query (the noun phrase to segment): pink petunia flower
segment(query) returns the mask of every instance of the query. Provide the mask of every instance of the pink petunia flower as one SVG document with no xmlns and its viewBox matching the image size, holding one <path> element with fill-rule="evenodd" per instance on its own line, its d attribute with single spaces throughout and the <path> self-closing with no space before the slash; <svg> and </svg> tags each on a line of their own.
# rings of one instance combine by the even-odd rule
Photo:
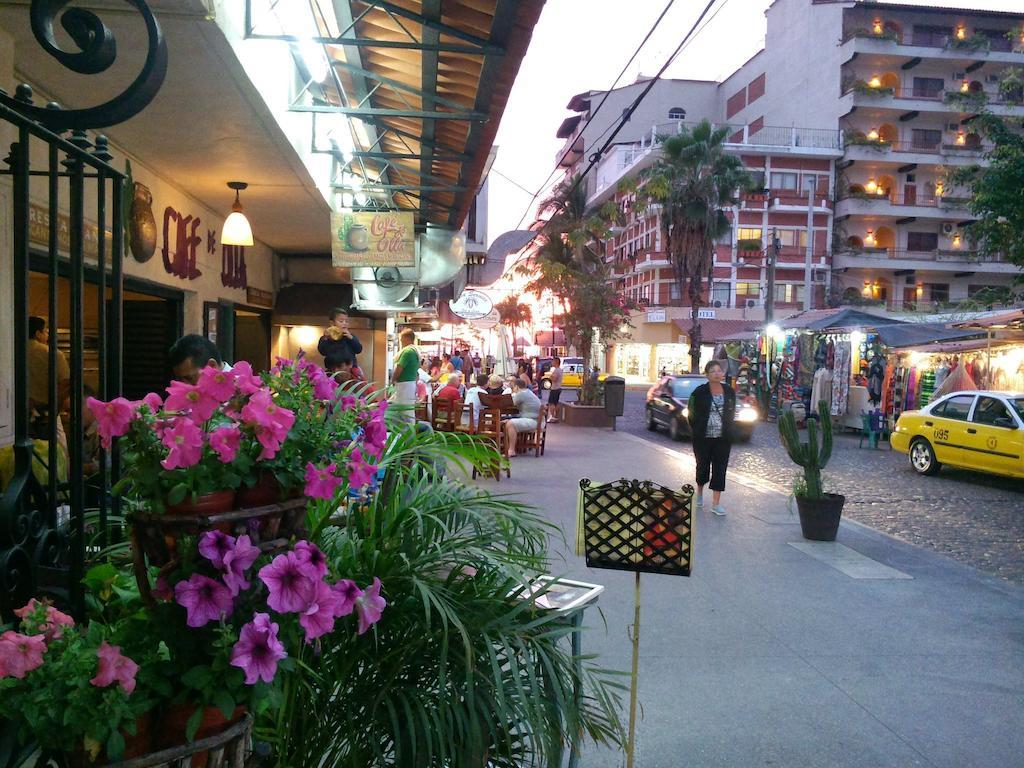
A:
<svg viewBox="0 0 1024 768">
<path fill-rule="evenodd" d="M 171 587 L 167 579 L 166 574 L 161 573 L 156 580 L 152 593 L 156 599 L 164 601 L 170 601 L 174 599 L 174 591 Z"/>
<path fill-rule="evenodd" d="M 261 389 L 253 394 L 241 411 L 242 418 L 247 424 L 256 425 L 267 428 L 271 428 L 275 425 L 274 414 L 278 409 L 269 390 Z"/>
<path fill-rule="evenodd" d="M 314 366 L 314 372 L 310 375 L 314 385 L 314 396 L 320 400 L 333 400 L 337 385 L 334 379 L 327 375 L 321 368 Z"/>
<path fill-rule="evenodd" d="M 269 589 L 268 606 L 279 613 L 297 613 L 305 611 L 315 597 L 317 576 L 315 568 L 311 564 L 301 562 L 293 552 L 278 556 L 269 564 L 260 569 L 259 577 Z"/>
<path fill-rule="evenodd" d="M 139 668 L 138 664 L 128 657 L 121 654 L 120 647 L 109 645 L 105 640 L 96 652 L 99 661 L 97 675 L 88 682 L 97 687 L 106 687 L 117 682 L 126 694 L 131 694 L 136 688 L 136 675 Z"/>
<path fill-rule="evenodd" d="M 236 376 L 232 370 L 222 370 L 219 366 L 207 365 L 201 372 L 197 387 L 202 394 L 221 403 L 228 401 L 235 395 L 236 387 L 235 380 Z"/>
<path fill-rule="evenodd" d="M 163 401 L 161 397 L 158 393 L 153 392 L 149 393 L 142 399 L 141 404 L 146 405 L 153 414 L 157 413 L 163 406 Z"/>
<path fill-rule="evenodd" d="M 327 561 L 323 552 L 312 542 L 305 540 L 301 540 L 296 543 L 293 551 L 298 559 L 302 562 L 310 564 L 314 569 L 317 578 L 321 579 L 326 576 L 328 569 Z"/>
<path fill-rule="evenodd" d="M 43 635 L 26 635 L 10 631 L 4 631 L 0 636 L 0 677 L 13 677 L 17 679 L 22 679 L 30 672 L 43 664 L 43 656 L 46 650 L 46 642 Z"/>
<path fill-rule="evenodd" d="M 260 552 L 259 548 L 253 545 L 248 535 L 241 535 L 235 542 L 234 547 L 226 553 L 223 559 L 224 583 L 235 597 L 241 590 L 250 588 L 250 583 L 245 574 L 259 556 Z"/>
<path fill-rule="evenodd" d="M 342 478 L 335 475 L 337 468 L 336 464 L 332 463 L 322 468 L 318 468 L 310 461 L 306 466 L 304 494 L 308 497 L 329 500 L 333 498 L 337 488 L 342 482 Z"/>
<path fill-rule="evenodd" d="M 370 452 L 379 457 L 382 452 L 387 440 L 387 431 L 382 417 L 374 416 L 364 428 L 364 433 L 363 438 L 368 452 Z"/>
<path fill-rule="evenodd" d="M 235 375 L 235 385 L 240 393 L 244 395 L 249 395 L 259 391 L 263 386 L 261 379 L 254 374 L 251 364 L 246 361 L 238 361 L 233 366 L 232 371 Z"/>
<path fill-rule="evenodd" d="M 110 449 L 112 438 L 122 436 L 128 432 L 131 423 L 137 415 L 132 403 L 123 397 L 116 398 L 106 403 L 89 396 L 85 402 L 95 418 L 97 432 L 101 438 L 101 443 L 105 449 Z"/>
<path fill-rule="evenodd" d="M 202 429 L 194 422 L 185 418 L 178 418 L 171 428 L 164 428 L 161 437 L 161 441 L 169 450 L 168 456 L 160 463 L 167 470 L 192 467 L 200 461 L 204 442 Z"/>
<path fill-rule="evenodd" d="M 42 603 L 33 598 L 25 606 L 14 611 L 15 616 L 23 620 L 36 618 L 38 609 L 45 604 L 45 616 L 41 616 L 36 629 L 43 634 L 47 642 L 61 638 L 63 634 L 63 627 L 71 627 L 75 625 L 74 618 L 60 611 L 48 603 Z"/>
<path fill-rule="evenodd" d="M 241 433 L 239 429 L 229 426 L 215 428 L 210 434 L 210 445 L 222 463 L 230 463 L 235 460 L 240 443 L 241 437 Z"/>
<path fill-rule="evenodd" d="M 245 671 L 245 684 L 252 685 L 261 679 L 266 683 L 271 683 L 275 678 L 279 661 L 287 657 L 283 643 L 277 638 L 278 624 L 271 621 L 267 613 L 256 613 L 251 621 L 242 627 L 239 640 L 232 649 L 230 664 Z"/>
<path fill-rule="evenodd" d="M 221 531 L 214 530 L 204 532 L 199 539 L 198 550 L 202 556 L 212 563 L 215 568 L 220 569 L 224 568 L 225 556 L 234 549 L 236 542 L 235 538 Z"/>
<path fill-rule="evenodd" d="M 363 596 L 363 591 L 357 586 L 355 582 L 349 579 L 342 579 L 332 585 L 332 590 L 339 596 L 339 600 L 336 606 L 336 616 L 339 617 L 350 615 L 354 610 L 358 600 Z"/>
<path fill-rule="evenodd" d="M 299 618 L 299 622 L 305 631 L 306 642 L 310 643 L 317 638 L 333 631 L 342 597 L 323 581 L 317 581 L 316 590 L 313 600 Z"/>
<path fill-rule="evenodd" d="M 380 620 L 383 611 L 387 604 L 386 600 L 380 596 L 381 581 L 375 576 L 373 582 L 356 601 L 356 610 L 358 618 L 358 627 L 357 634 L 362 635 L 372 626 Z"/>
<path fill-rule="evenodd" d="M 187 412 L 190 418 L 197 423 L 205 423 L 217 409 L 221 403 L 201 390 L 199 385 L 193 385 L 180 381 L 175 381 L 167 388 L 168 396 L 164 405 L 166 409 L 170 411 Z"/>
<path fill-rule="evenodd" d="M 377 466 L 366 462 L 360 449 L 358 447 L 353 449 L 348 458 L 348 465 L 349 481 L 350 487 L 356 489 L 361 488 L 369 484 L 375 477 L 377 470 Z"/>
<path fill-rule="evenodd" d="M 233 597 L 228 587 L 215 580 L 200 574 L 195 573 L 186 581 L 181 581 L 175 585 L 175 600 L 186 609 L 188 627 L 201 627 L 212 621 L 217 621 L 224 615 L 230 613 L 233 607 Z"/>
</svg>

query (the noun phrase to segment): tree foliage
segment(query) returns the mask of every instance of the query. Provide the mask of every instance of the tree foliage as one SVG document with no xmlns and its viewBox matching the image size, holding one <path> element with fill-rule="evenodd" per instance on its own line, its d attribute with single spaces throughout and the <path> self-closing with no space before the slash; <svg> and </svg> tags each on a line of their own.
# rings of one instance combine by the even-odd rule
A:
<svg viewBox="0 0 1024 768">
<path fill-rule="evenodd" d="M 539 214 L 548 217 L 540 232 L 535 250 L 519 269 L 521 273 L 531 277 L 525 289 L 538 297 L 547 291 L 557 297 L 565 310 L 561 315 L 566 341 L 575 347 L 579 355 L 589 362 L 596 334 L 606 343 L 622 335 L 622 329 L 629 326 L 630 312 L 637 305 L 623 297 L 604 262 L 604 243 L 610 234 L 610 226 L 617 221 L 618 209 L 614 203 L 607 203 L 595 213 L 587 213 L 585 185 L 577 177 L 565 178 L 540 205 Z"/>
<path fill-rule="evenodd" d="M 707 303 L 705 292 L 712 275 L 715 242 L 729 233 L 732 228 L 724 210 L 735 202 L 740 189 L 749 187 L 752 181 L 739 158 L 724 152 L 729 128 L 714 128 L 706 119 L 691 129 L 685 127 L 676 135 L 661 138 L 661 157 L 655 165 L 641 173 L 637 190 L 638 208 L 644 210 L 651 205 L 662 206 L 660 219 L 664 247 L 680 294 L 688 299 L 691 309 L 690 353 L 692 370 L 696 371 L 699 365 L 701 339 L 699 309 Z"/>
<path fill-rule="evenodd" d="M 979 129 L 995 145 L 986 154 L 987 166 L 975 165 L 956 170 L 950 177 L 954 183 L 968 186 L 971 193 L 969 208 L 978 219 L 966 227 L 967 237 L 983 256 L 1000 256 L 1024 269 L 1024 139 L 1019 121 L 1009 121 L 988 113 L 976 118 L 975 122 Z"/>
<path fill-rule="evenodd" d="M 513 333 L 513 355 L 516 356 L 516 340 L 518 336 L 517 329 L 530 324 L 533 320 L 531 307 L 527 304 L 520 303 L 516 296 L 511 294 L 494 305 L 501 317 L 502 322 L 509 326 Z"/>
</svg>

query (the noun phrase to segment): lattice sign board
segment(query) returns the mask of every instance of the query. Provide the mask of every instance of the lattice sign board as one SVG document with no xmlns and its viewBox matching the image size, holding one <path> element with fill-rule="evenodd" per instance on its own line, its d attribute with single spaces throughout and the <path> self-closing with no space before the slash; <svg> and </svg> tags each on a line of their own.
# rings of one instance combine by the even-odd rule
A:
<svg viewBox="0 0 1024 768">
<path fill-rule="evenodd" d="M 594 486 L 589 479 L 580 480 L 582 510 L 579 535 L 588 567 L 689 576 L 691 571 L 694 524 L 692 513 L 693 486 L 686 485 L 678 492 L 649 481 L 623 480 Z"/>
</svg>

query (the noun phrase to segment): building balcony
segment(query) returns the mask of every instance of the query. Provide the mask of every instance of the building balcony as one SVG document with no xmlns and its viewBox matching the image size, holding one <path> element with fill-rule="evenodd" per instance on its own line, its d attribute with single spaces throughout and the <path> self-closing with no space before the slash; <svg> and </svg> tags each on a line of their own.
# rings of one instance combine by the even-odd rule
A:
<svg viewBox="0 0 1024 768">
<path fill-rule="evenodd" d="M 949 197 L 931 197 L 921 194 L 909 196 L 904 193 L 884 195 L 851 195 L 839 199 L 836 204 L 836 218 L 843 218 L 851 216 L 868 216 L 878 219 L 930 218 L 944 220 L 950 219 L 961 221 L 974 218 L 968 209 L 966 199 Z"/>
<path fill-rule="evenodd" d="M 1005 100 L 995 89 L 970 92 L 939 90 L 917 86 L 912 79 L 892 79 L 885 76 L 866 81 L 855 79 L 845 84 L 841 102 L 847 112 L 857 109 L 867 109 L 883 113 L 889 111 L 902 113 L 917 112 L 940 114 L 971 115 L 984 110 L 998 116 L 1016 116 L 1024 114 L 1024 109 L 1017 100 Z"/>
<path fill-rule="evenodd" d="M 915 142 L 909 137 L 902 138 L 889 142 L 882 141 L 874 142 L 847 142 L 844 155 L 845 161 L 877 163 L 888 162 L 900 165 L 915 164 L 926 166 L 959 166 L 980 164 L 984 163 L 984 153 L 988 150 L 988 146 L 983 144 L 972 146 L 965 144 L 949 143 L 940 143 L 932 145 L 923 145 Z"/>
<path fill-rule="evenodd" d="M 1000 274 L 1014 274 L 1020 272 L 1020 267 L 1004 260 L 1002 256 L 986 257 L 974 251 L 957 249 L 953 250 L 939 249 L 932 251 L 914 251 L 890 248 L 866 248 L 858 250 L 837 251 L 833 256 L 833 270 L 866 268 L 890 270 L 916 270 L 956 272 L 978 272 Z"/>
<path fill-rule="evenodd" d="M 966 47 L 956 47 L 963 44 L 951 42 L 946 35 L 923 34 L 911 32 L 900 36 L 896 39 L 888 39 L 868 33 L 854 32 L 847 36 L 841 44 L 842 57 L 845 62 L 855 57 L 898 57 L 902 60 L 917 58 L 928 60 L 939 60 L 965 66 L 978 61 L 1011 64 L 1024 64 L 1024 48 L 1012 46 L 1009 40 L 992 40 L 987 48 L 971 50 Z"/>
<path fill-rule="evenodd" d="M 784 213 L 788 212 L 803 213 L 808 212 L 808 195 L 788 190 L 771 190 L 769 196 L 769 201 L 768 205 L 769 211 Z M 819 193 L 813 199 L 813 209 L 815 213 L 831 213 L 833 209 L 833 203 L 829 200 L 827 195 L 823 195 Z"/>
</svg>

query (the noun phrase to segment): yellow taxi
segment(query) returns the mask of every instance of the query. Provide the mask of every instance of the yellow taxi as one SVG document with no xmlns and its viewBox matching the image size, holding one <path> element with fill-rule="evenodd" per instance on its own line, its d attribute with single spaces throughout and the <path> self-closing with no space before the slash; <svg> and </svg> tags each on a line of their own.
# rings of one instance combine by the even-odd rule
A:
<svg viewBox="0 0 1024 768">
<path fill-rule="evenodd" d="M 578 388 L 582 387 L 584 377 L 586 373 L 586 368 L 582 357 L 568 357 L 562 359 L 561 367 L 563 372 L 562 387 L 565 389 Z M 547 390 L 551 389 L 550 372 L 544 374 L 541 381 L 541 385 L 543 389 Z"/>
<path fill-rule="evenodd" d="M 898 419 L 890 440 L 894 449 L 907 454 L 914 471 L 924 475 L 936 475 L 943 464 L 1009 477 L 1024 478 L 1024 394 L 987 391 L 955 392 L 938 399 L 921 410 L 904 412 Z"/>
</svg>

